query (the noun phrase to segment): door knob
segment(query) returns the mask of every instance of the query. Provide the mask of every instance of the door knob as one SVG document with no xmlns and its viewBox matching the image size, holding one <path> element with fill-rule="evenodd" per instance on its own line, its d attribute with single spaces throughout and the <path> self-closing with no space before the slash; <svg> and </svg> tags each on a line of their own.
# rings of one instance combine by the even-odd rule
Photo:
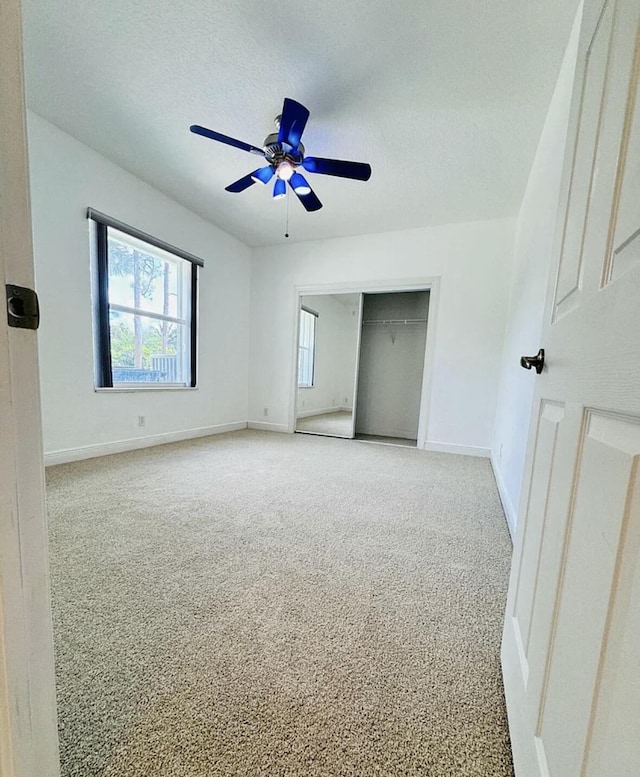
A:
<svg viewBox="0 0 640 777">
<path fill-rule="evenodd" d="M 540 348 L 538 353 L 534 356 L 522 356 L 520 362 L 520 366 L 530 371 L 533 367 L 538 375 L 541 373 L 544 367 L 545 355 L 544 349 Z"/>
</svg>

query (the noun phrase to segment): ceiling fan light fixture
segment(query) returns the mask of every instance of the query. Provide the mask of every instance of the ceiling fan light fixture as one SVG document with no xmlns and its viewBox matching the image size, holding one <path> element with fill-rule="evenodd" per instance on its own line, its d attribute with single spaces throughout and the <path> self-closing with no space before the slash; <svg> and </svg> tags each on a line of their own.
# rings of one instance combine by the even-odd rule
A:
<svg viewBox="0 0 640 777">
<path fill-rule="evenodd" d="M 293 166 L 289 161 L 285 160 L 280 163 L 276 169 L 276 173 L 277 177 L 283 181 L 287 181 L 291 179 L 295 172 L 295 168 Z"/>
<path fill-rule="evenodd" d="M 266 166 L 255 171 L 251 176 L 252 180 L 256 182 L 260 182 L 266 184 L 270 181 L 274 174 L 273 168 L 269 165 Z"/>
<path fill-rule="evenodd" d="M 306 180 L 302 175 L 298 173 L 294 173 L 291 177 L 290 182 L 292 187 L 297 194 L 302 196 L 307 195 L 311 192 L 311 188 Z"/>
<path fill-rule="evenodd" d="M 286 196 L 286 182 L 282 179 L 278 177 L 275 182 L 274 186 L 273 195 L 274 200 L 280 199 Z"/>
</svg>

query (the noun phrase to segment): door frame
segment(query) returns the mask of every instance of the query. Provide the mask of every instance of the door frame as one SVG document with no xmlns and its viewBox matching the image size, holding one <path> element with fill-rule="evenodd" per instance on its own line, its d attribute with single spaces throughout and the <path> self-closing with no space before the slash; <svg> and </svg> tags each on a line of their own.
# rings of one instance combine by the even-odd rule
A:
<svg viewBox="0 0 640 777">
<path fill-rule="evenodd" d="M 351 425 L 351 439 L 355 439 L 357 418 L 357 401 L 359 382 L 360 360 L 361 356 L 362 336 L 364 305 L 364 293 L 360 292 L 358 300 L 358 325 L 356 347 L 356 360 L 354 373 L 353 388 L 352 414 Z"/>
<path fill-rule="evenodd" d="M 59 777 L 59 766 L 52 619 L 49 587 L 48 538 L 44 492 L 44 467 L 36 331 L 9 327 L 4 310 L 0 322 L 0 424 L 3 444 L 0 448 L 0 545 L 3 554 L 0 569 L 0 773 L 5 777 Z M 0 102 L 4 109 L 0 114 L 0 279 L 5 283 L 34 288 L 26 133 L 20 0 L 4 0 L 0 5 Z"/>
<path fill-rule="evenodd" d="M 299 331 L 299 310 L 302 298 L 313 294 L 372 293 L 388 293 L 412 291 L 430 291 L 420 405 L 417 445 L 417 449 L 428 449 L 429 416 L 431 400 L 433 367 L 434 361 L 440 286 L 440 276 L 405 279 L 392 279 L 377 281 L 361 281 L 324 284 L 315 284 L 295 285 L 292 297 L 292 318 L 294 322 L 291 355 L 291 369 L 288 432 L 295 433 L 297 396 L 297 356 Z M 354 396 L 354 419 L 356 410 L 356 400 Z M 359 363 L 356 367 L 356 375 L 359 368 Z"/>
</svg>

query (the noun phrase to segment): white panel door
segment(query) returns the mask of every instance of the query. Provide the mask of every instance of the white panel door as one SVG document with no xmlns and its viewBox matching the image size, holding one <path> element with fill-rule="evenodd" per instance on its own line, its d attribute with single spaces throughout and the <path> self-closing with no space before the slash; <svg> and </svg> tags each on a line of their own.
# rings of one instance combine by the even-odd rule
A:
<svg viewBox="0 0 640 777">
<path fill-rule="evenodd" d="M 51 619 L 48 582 L 47 539 L 44 500 L 44 475 L 41 434 L 36 332 L 31 329 L 8 327 L 4 287 L 0 315 L 0 776 L 5 777 L 57 777 L 59 773 Z M 20 14 L 20 0 L 1 0 L 0 5 L 0 279 L 1 283 L 33 288 L 33 272 L 25 133 Z M 14 310 L 21 313 L 16 300 Z"/>
<path fill-rule="evenodd" d="M 521 504 L 507 608 L 502 653 L 505 688 L 517 777 L 638 777 L 640 773 L 640 95 L 640 1 L 632 0 L 585 0 L 558 232 L 557 266 L 548 300 L 544 339 L 546 365 L 537 382 L 524 492 Z"/>
</svg>

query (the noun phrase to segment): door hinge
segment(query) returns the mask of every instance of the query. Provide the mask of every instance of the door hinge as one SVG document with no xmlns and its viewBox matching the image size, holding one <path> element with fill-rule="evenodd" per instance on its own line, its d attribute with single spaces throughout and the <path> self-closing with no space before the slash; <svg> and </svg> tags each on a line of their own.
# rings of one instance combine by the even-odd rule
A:
<svg viewBox="0 0 640 777">
<path fill-rule="evenodd" d="M 38 297 L 36 292 L 31 289 L 11 284 L 6 284 L 6 295 L 8 322 L 9 326 L 34 330 L 38 329 L 40 318 Z"/>
</svg>

